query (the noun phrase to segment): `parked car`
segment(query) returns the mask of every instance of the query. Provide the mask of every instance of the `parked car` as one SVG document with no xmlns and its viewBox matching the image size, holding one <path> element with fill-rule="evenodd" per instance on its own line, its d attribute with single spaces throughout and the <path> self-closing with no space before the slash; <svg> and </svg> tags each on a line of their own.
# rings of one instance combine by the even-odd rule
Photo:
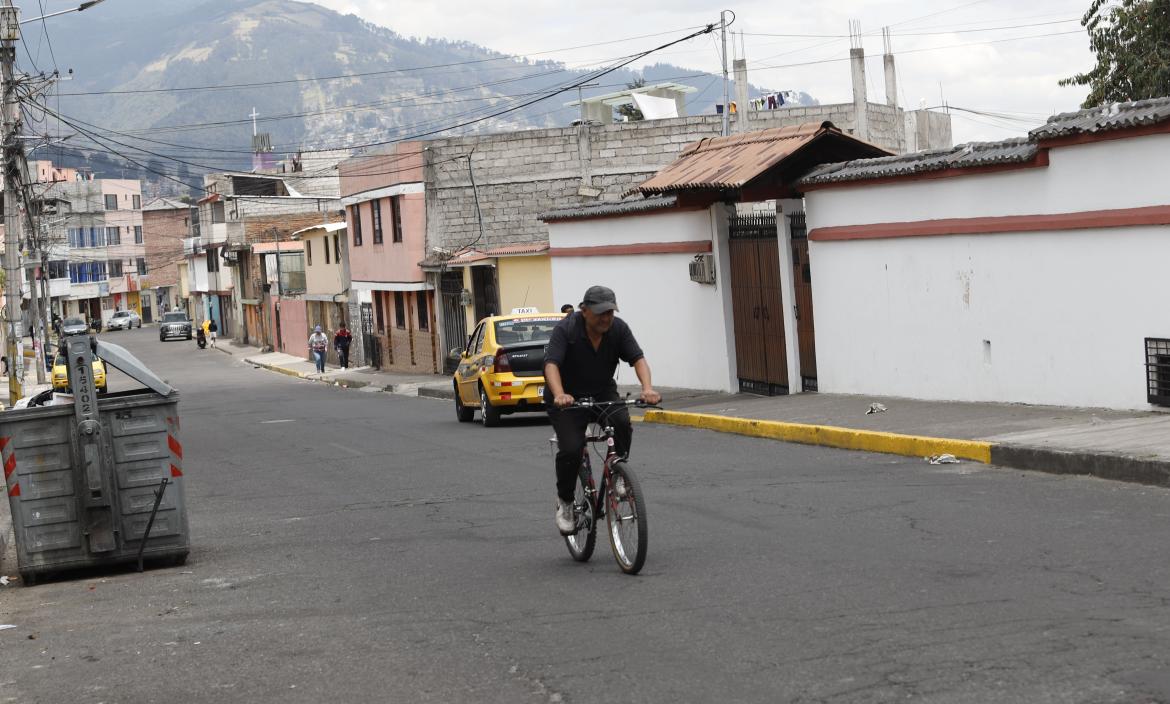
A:
<svg viewBox="0 0 1170 704">
<path fill-rule="evenodd" d="M 456 350 L 460 360 L 453 377 L 456 413 L 460 422 L 471 422 L 478 408 L 484 426 L 491 427 L 499 424 L 501 416 L 519 412 L 540 412 L 545 410 L 543 399 L 545 380 L 543 375 L 544 351 L 553 330 L 564 316 L 536 313 L 515 312 L 509 315 L 488 317 L 481 321 L 470 335 L 465 349 Z"/>
<path fill-rule="evenodd" d="M 192 322 L 184 311 L 170 311 L 163 314 L 162 319 L 159 324 L 159 337 L 160 341 L 165 341 L 171 337 L 181 337 L 187 340 L 192 340 Z"/>
<path fill-rule="evenodd" d="M 67 359 L 65 354 L 59 352 L 53 362 L 51 374 L 52 386 L 55 391 L 71 392 L 67 371 Z M 103 361 L 95 356 L 92 364 L 93 372 L 93 381 L 98 394 L 105 394 L 107 389 L 106 369 Z"/>
<path fill-rule="evenodd" d="M 65 336 L 72 335 L 83 334 L 89 332 L 89 326 L 84 318 L 77 316 L 64 318 L 60 325 L 60 334 Z"/>
<path fill-rule="evenodd" d="M 121 310 L 114 313 L 106 325 L 107 329 L 111 331 L 123 329 L 131 329 L 135 327 L 141 328 L 142 322 L 140 317 L 136 311 Z"/>
</svg>

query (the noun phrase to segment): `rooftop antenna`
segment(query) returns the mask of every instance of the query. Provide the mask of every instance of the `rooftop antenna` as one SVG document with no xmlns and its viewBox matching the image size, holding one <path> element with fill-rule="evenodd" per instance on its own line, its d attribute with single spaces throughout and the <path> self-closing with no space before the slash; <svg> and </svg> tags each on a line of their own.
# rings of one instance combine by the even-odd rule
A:
<svg viewBox="0 0 1170 704">
<path fill-rule="evenodd" d="M 253 122 L 253 133 L 254 137 L 258 135 L 257 128 L 257 118 L 259 115 L 254 106 L 250 115 Z"/>
</svg>

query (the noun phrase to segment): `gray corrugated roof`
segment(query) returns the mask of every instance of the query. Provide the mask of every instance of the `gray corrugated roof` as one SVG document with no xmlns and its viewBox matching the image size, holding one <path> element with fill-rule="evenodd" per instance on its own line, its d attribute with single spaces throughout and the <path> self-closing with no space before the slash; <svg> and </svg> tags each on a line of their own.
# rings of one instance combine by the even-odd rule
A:
<svg viewBox="0 0 1170 704">
<path fill-rule="evenodd" d="M 625 201 L 599 203 L 560 208 L 541 214 L 538 218 L 544 222 L 618 215 L 672 208 L 677 204 L 677 198 L 673 196 L 653 196 L 651 197 Z"/>
<path fill-rule="evenodd" d="M 824 165 L 816 168 L 800 180 L 799 184 L 816 184 L 869 179 L 937 171 L 954 168 L 967 168 L 1001 164 L 1024 163 L 1034 158 L 1038 150 L 1038 146 L 1024 137 L 997 142 L 964 144 L 945 150 L 917 152 L 898 156 L 863 159 Z"/>
<path fill-rule="evenodd" d="M 1050 117 L 1045 125 L 1031 131 L 1029 135 L 1032 140 L 1040 140 L 1082 133 L 1092 133 L 1150 125 L 1170 120 L 1170 97 L 1157 98 L 1123 103 L 1115 103 L 1107 106 L 1060 114 Z"/>
<path fill-rule="evenodd" d="M 167 210 L 189 209 L 194 206 L 182 202 L 178 200 L 164 197 L 159 197 L 149 202 L 142 207 L 144 211 Z"/>
</svg>

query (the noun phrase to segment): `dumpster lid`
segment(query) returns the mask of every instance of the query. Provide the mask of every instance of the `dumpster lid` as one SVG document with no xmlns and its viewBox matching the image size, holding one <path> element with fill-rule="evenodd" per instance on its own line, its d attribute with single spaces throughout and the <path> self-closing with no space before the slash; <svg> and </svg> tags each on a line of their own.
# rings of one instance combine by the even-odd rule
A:
<svg viewBox="0 0 1170 704">
<path fill-rule="evenodd" d="M 166 396 L 170 394 L 174 389 L 148 369 L 143 363 L 127 350 L 119 345 L 99 340 L 96 344 L 96 351 L 99 357 L 107 363 L 160 394 Z"/>
</svg>

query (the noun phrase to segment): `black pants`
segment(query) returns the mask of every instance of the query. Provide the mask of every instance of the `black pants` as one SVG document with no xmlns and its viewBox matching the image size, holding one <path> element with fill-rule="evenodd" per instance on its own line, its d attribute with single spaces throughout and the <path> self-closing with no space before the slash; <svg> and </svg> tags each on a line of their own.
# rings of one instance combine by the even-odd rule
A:
<svg viewBox="0 0 1170 704">
<path fill-rule="evenodd" d="M 615 433 L 615 449 L 619 455 L 628 456 L 632 439 L 632 427 L 627 407 L 614 407 L 605 410 L 595 409 L 560 409 L 550 406 L 548 414 L 558 441 L 556 460 L 557 494 L 563 501 L 572 502 L 584 445 L 586 429 L 589 422 L 596 421 L 613 426 Z M 615 390 L 594 396 L 595 401 L 616 401 L 621 399 Z"/>
<path fill-rule="evenodd" d="M 339 360 L 339 365 L 343 368 L 348 368 L 349 356 L 349 347 L 338 346 L 337 349 Z"/>
</svg>

